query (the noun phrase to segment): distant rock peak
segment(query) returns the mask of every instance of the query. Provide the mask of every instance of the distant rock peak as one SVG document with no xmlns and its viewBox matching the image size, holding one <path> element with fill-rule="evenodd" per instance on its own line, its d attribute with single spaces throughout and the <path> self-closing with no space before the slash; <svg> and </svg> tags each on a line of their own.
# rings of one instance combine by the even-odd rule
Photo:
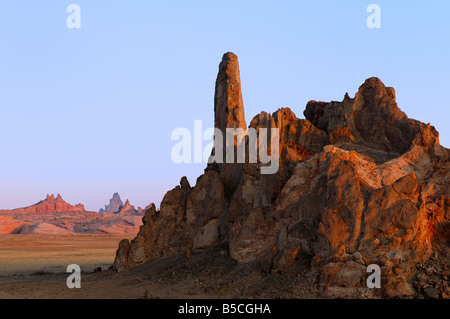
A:
<svg viewBox="0 0 450 319">
<path fill-rule="evenodd" d="M 105 205 L 105 207 L 104 209 L 100 209 L 99 213 L 102 215 L 104 213 L 117 213 L 120 209 L 120 207 L 124 205 L 120 197 L 119 193 L 115 192 L 109 202 L 109 205 Z"/>
<path fill-rule="evenodd" d="M 130 204 L 129 200 L 127 198 L 124 205 L 120 207 L 117 213 L 120 214 L 133 214 L 137 213 L 138 209 L 137 211 L 134 206 Z"/>
<path fill-rule="evenodd" d="M 124 203 L 123 203 L 120 197 L 119 193 L 115 192 L 110 200 L 110 201 L 109 205 L 105 205 L 105 209 L 101 209 L 99 210 L 99 214 L 103 216 L 120 215 L 132 215 L 139 214 L 143 212 L 142 208 L 140 208 L 136 209 L 130 202 L 128 198 Z"/>
</svg>

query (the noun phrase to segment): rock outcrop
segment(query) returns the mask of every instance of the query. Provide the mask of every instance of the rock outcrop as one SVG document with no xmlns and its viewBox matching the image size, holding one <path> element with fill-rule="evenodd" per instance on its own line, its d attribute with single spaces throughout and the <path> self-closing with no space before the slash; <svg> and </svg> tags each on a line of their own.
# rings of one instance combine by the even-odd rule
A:
<svg viewBox="0 0 450 319">
<path fill-rule="evenodd" d="M 22 221 L 13 219 L 11 216 L 0 216 L 0 234 L 19 234 L 24 226 L 29 225 L 29 223 Z"/>
<path fill-rule="evenodd" d="M 61 227 L 51 224 L 45 222 L 41 222 L 41 223 L 30 225 L 23 226 L 23 227 L 20 232 L 20 234 L 36 234 L 57 235 L 69 235 L 73 234 L 73 232 L 65 228 Z"/>
<path fill-rule="evenodd" d="M 207 249 L 218 244 L 227 244 L 232 258 L 241 263 L 260 262 L 265 273 L 282 273 L 293 264 L 300 254 L 312 257 L 311 270 L 319 272 L 318 287 L 324 297 L 345 297 L 361 291 L 375 297 L 412 297 L 424 292 L 411 284 L 419 264 L 428 261 L 439 243 L 439 252 L 450 262 L 450 231 L 450 151 L 439 144 L 438 132 L 430 125 L 408 118 L 396 105 L 394 88 L 386 87 L 378 78 L 369 78 L 352 99 L 346 94 L 342 102 L 309 102 L 304 112 L 306 119 L 298 119 L 290 109 L 282 108 L 272 114 L 262 113 L 252 119 L 249 128 L 279 128 L 279 170 L 274 174 L 264 175 L 260 173 L 261 163 L 209 164 L 192 188 L 184 177 L 178 186 L 166 194 L 158 211 L 153 207 L 146 211 L 138 236 L 133 241 L 124 240 L 120 243 L 113 267 L 119 271 L 162 257 Z M 237 57 L 228 52 L 220 63 L 215 96 L 215 127 L 221 129 L 245 126 Z M 366 288 L 367 268 L 371 264 L 380 265 L 382 275 L 382 289 L 374 292 Z"/>
</svg>

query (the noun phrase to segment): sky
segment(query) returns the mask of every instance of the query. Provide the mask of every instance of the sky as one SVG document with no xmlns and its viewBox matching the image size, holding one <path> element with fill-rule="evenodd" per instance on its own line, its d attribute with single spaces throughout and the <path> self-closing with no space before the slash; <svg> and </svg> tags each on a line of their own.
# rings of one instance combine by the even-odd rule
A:
<svg viewBox="0 0 450 319">
<path fill-rule="evenodd" d="M 290 107 L 300 119 L 308 100 L 341 101 L 347 91 L 352 98 L 366 78 L 377 76 L 387 85 L 395 88 L 398 106 L 410 117 L 433 125 L 440 133 L 441 144 L 450 148 L 450 99 L 448 95 L 450 84 L 450 1 L 363 1 L 261 1 L 244 0 L 234 1 L 192 1 L 18 0 L 2 0 L 0 7 L 0 208 L 9 209 L 31 205 L 51 194 L 60 194 L 70 204 L 83 203 L 89 211 L 101 209 L 116 192 L 136 206 L 144 207 L 153 201 L 158 208 L 164 194 L 178 184 L 182 176 L 187 176 L 192 186 L 203 172 L 205 164 L 175 164 L 171 158 L 171 149 L 177 142 L 171 140 L 171 131 L 182 126 L 193 131 L 194 120 L 202 120 L 204 128 L 212 127 L 214 115 L 214 87 L 219 63 L 224 53 L 230 51 L 239 57 L 243 97 L 247 123 L 261 111 L 273 112 L 282 107 Z M 68 28 L 66 7 L 73 3 L 79 5 L 81 28 Z M 367 7 L 373 3 L 379 5 L 381 28 L 369 28 L 366 23 L 368 16 Z"/>
</svg>

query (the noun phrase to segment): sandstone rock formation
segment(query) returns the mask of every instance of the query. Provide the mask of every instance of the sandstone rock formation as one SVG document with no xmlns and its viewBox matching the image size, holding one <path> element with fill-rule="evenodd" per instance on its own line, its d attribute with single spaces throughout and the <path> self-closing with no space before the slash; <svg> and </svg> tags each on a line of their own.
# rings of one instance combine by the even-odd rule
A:
<svg viewBox="0 0 450 319">
<path fill-rule="evenodd" d="M 56 198 L 53 194 L 49 196 L 47 193 L 46 199 L 39 202 L 33 205 L 24 208 L 20 208 L 8 211 L 4 210 L 0 210 L 0 213 L 9 212 L 13 214 L 35 214 L 46 213 L 69 212 L 80 212 L 85 211 L 84 205 L 80 204 L 74 205 L 69 204 L 62 199 L 61 195 L 58 194 Z"/>
<path fill-rule="evenodd" d="M 29 225 L 28 223 L 21 221 L 13 219 L 11 216 L 0 216 L 0 234 L 16 234 L 20 233 L 22 229 L 25 225 Z"/>
<path fill-rule="evenodd" d="M 279 143 L 280 167 L 276 174 L 262 175 L 259 169 L 262 164 L 243 163 L 239 164 L 209 164 L 193 188 L 183 176 L 179 186 L 168 192 L 163 199 L 159 211 L 153 208 L 146 210 L 139 233 L 133 241 L 124 240 L 120 243 L 113 267 L 119 271 L 144 263 L 152 259 L 206 249 L 219 244 L 227 244 L 232 258 L 241 263 L 260 261 L 265 273 L 282 273 L 293 264 L 300 254 L 312 256 L 311 269 L 319 272 L 318 286 L 323 296 L 345 297 L 356 291 L 364 291 L 374 296 L 393 297 L 412 297 L 423 292 L 412 285 L 412 279 L 417 271 L 416 265 L 428 261 L 440 242 L 439 253 L 447 257 L 447 267 L 450 267 L 450 174 L 450 151 L 439 144 L 438 132 L 430 125 L 408 118 L 396 105 L 394 88 L 386 87 L 378 78 L 369 78 L 352 99 L 346 94 L 342 102 L 309 102 L 304 112 L 306 119 L 298 119 L 290 109 L 284 107 L 271 115 L 264 112 L 254 117 L 249 126 L 255 128 L 279 128 Z M 215 96 L 215 128 L 245 127 L 237 57 L 227 52 L 220 63 Z M 366 282 L 368 264 L 379 264 L 383 275 L 381 292 L 367 291 Z"/>
<path fill-rule="evenodd" d="M 33 205 L 27 207 L 10 210 L 0 210 L 0 233 L 4 234 L 35 233 L 35 231 L 30 229 L 36 225 L 40 225 L 41 223 L 50 224 L 62 229 L 61 233 L 66 230 L 80 232 L 84 232 L 85 224 L 91 221 L 96 221 L 99 216 L 97 213 L 86 211 L 82 204 L 72 205 L 64 201 L 59 193 L 56 198 L 52 195 L 47 195 L 45 199 Z M 38 226 L 38 230 L 43 228 Z"/>
</svg>

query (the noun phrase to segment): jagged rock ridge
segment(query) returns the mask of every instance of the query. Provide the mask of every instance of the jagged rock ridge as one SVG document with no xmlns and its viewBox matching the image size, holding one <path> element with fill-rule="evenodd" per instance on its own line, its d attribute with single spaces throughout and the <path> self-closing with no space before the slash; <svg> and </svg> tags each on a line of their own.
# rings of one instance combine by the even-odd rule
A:
<svg viewBox="0 0 450 319">
<path fill-rule="evenodd" d="M 44 213 L 70 212 L 81 212 L 86 210 L 83 204 L 72 205 L 68 203 L 63 200 L 59 193 L 56 198 L 53 194 L 48 196 L 48 193 L 45 199 L 33 205 L 27 207 L 10 210 L 11 213 L 23 214 Z M 5 211 L 0 211 L 1 212 Z"/>
<path fill-rule="evenodd" d="M 346 94 L 342 102 L 309 102 L 304 112 L 306 119 L 298 119 L 290 109 L 283 108 L 270 115 L 263 112 L 253 118 L 249 127 L 278 128 L 280 132 L 280 166 L 277 174 L 261 175 L 259 170 L 260 164 L 210 164 L 192 188 L 184 176 L 179 185 L 164 196 L 159 211 L 153 207 L 146 211 L 140 231 L 133 241 L 124 240 L 120 243 L 113 267 L 120 271 L 156 258 L 205 249 L 221 243 L 228 244 L 230 256 L 239 262 L 261 261 L 264 271 L 270 273 L 283 271 L 301 253 L 312 257 L 311 268 L 320 272 L 318 284 L 322 295 L 341 297 L 365 289 L 366 267 L 370 264 L 379 264 L 384 275 L 381 293 L 386 297 L 411 297 L 420 292 L 411 285 L 418 264 L 429 260 L 431 253 L 437 249 L 446 258 L 447 268 L 450 261 L 449 219 L 450 215 L 450 189 L 449 185 L 450 151 L 439 144 L 438 132 L 430 125 L 408 118 L 396 105 L 394 88 L 386 87 L 378 78 L 368 78 L 353 99 Z M 216 128 L 239 127 L 245 125 L 237 58 L 234 54 L 226 53 L 222 60 L 216 82 L 215 105 L 215 124 Z"/>
</svg>

